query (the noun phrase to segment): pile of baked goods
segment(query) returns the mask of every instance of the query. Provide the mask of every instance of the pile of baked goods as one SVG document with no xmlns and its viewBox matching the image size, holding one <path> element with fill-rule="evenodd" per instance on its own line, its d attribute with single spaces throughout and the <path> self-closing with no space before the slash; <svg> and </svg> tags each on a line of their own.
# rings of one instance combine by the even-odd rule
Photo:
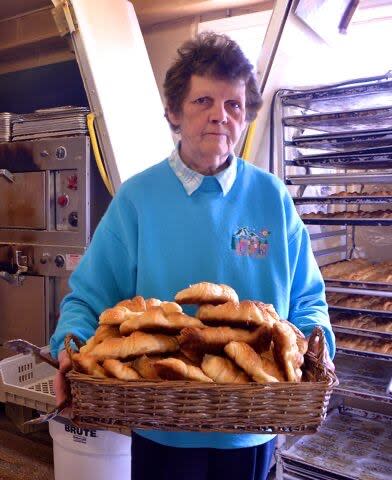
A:
<svg viewBox="0 0 392 480">
<path fill-rule="evenodd" d="M 386 355 L 392 355 L 392 345 L 390 341 L 386 341 L 358 336 L 351 336 L 346 334 L 342 334 L 338 333 L 336 336 L 336 341 L 337 347 L 350 349 L 378 353 Z"/>
<path fill-rule="evenodd" d="M 372 189 L 366 190 L 358 188 L 358 190 L 350 191 L 342 191 L 334 193 L 329 195 L 329 197 L 341 197 L 364 196 L 375 196 L 379 197 L 392 196 L 392 190 L 384 189 L 385 188 L 379 189 Z"/>
<path fill-rule="evenodd" d="M 327 292 L 327 301 L 328 305 L 332 306 L 349 308 L 356 309 L 360 309 L 380 311 L 392 311 L 392 300 L 387 297 L 365 295 L 334 293 Z"/>
<path fill-rule="evenodd" d="M 377 316 L 360 314 L 355 315 L 348 317 L 344 314 L 337 314 L 331 313 L 331 321 L 332 325 L 336 326 L 360 329 L 377 332 L 390 333 L 392 334 L 392 320 L 385 318 L 378 318 Z"/>
<path fill-rule="evenodd" d="M 324 212 L 315 212 L 305 213 L 301 215 L 301 218 L 306 219 L 320 219 L 345 219 L 349 218 L 356 219 L 387 219 L 392 218 L 392 210 L 389 209 L 385 210 L 380 209 L 372 211 L 367 211 L 359 209 L 355 211 L 342 211 L 326 213 Z"/>
<path fill-rule="evenodd" d="M 102 312 L 96 332 L 78 352 L 72 355 L 74 367 L 77 371 L 99 378 L 115 378 L 128 381 L 177 380 L 223 383 L 238 383 L 300 382 L 302 378 L 301 368 L 308 345 L 304 336 L 292 323 L 280 319 L 272 305 L 256 301 L 239 301 L 237 294 L 230 286 L 201 282 L 178 292 L 174 302 L 136 296 Z M 184 314 L 182 304 L 199 305 L 195 317 Z"/>
<path fill-rule="evenodd" d="M 392 283 L 392 261 L 378 262 L 371 262 L 365 259 L 357 258 L 358 259 L 345 260 L 321 267 L 322 276 L 326 279 L 348 280 L 372 282 Z"/>
</svg>

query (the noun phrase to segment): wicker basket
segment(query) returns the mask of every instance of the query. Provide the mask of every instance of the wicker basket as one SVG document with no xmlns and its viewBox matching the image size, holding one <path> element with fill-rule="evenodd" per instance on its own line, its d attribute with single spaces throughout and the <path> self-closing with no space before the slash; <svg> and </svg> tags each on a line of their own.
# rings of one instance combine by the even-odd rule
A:
<svg viewBox="0 0 392 480">
<path fill-rule="evenodd" d="M 255 383 L 243 384 L 222 384 L 180 381 L 147 381 L 127 382 L 115 379 L 97 379 L 73 370 L 67 374 L 71 386 L 72 402 L 72 418 L 75 423 L 87 428 L 104 429 L 128 434 L 134 429 L 151 429 L 171 431 L 225 432 L 232 433 L 294 433 L 309 434 L 315 432 L 325 417 L 332 390 L 338 383 L 336 376 L 323 363 L 326 345 L 322 329 L 317 327 L 313 332 L 309 341 L 310 351 L 305 355 L 304 372 L 305 381 L 298 383 L 287 382 L 259 384 Z M 310 352 L 317 336 L 320 340 L 320 350 L 317 356 Z M 71 335 L 66 338 L 67 351 L 71 352 L 71 340 L 77 340 Z"/>
</svg>

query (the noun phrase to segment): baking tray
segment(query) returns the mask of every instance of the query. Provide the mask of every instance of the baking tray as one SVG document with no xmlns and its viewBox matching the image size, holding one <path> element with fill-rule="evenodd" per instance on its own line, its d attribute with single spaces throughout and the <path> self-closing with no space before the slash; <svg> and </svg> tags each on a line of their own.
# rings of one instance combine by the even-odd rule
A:
<svg viewBox="0 0 392 480">
<path fill-rule="evenodd" d="M 392 168 L 392 148 L 385 148 L 371 151 L 364 151 L 341 153 L 336 153 L 301 156 L 285 162 L 287 165 L 291 165 L 301 167 L 334 168 L 355 169 L 377 169 Z"/>
<path fill-rule="evenodd" d="M 380 332 L 372 330 L 368 330 L 363 328 L 358 328 L 345 326 L 341 326 L 332 322 L 331 321 L 334 332 L 339 333 L 343 333 L 353 335 L 365 336 L 365 337 L 392 341 L 392 334 L 387 332 Z"/>
<path fill-rule="evenodd" d="M 374 289 L 375 290 L 381 290 L 389 292 L 392 291 L 392 283 L 374 282 L 368 282 L 360 280 L 356 281 L 357 280 L 348 280 L 328 278 L 324 278 L 324 281 L 327 286 L 337 286 L 345 288 L 365 289 L 370 290 Z"/>
<path fill-rule="evenodd" d="M 316 479 L 334 479 L 389 480 L 392 469 L 392 456 L 386 453 L 391 451 L 390 442 L 390 433 L 392 425 L 392 419 L 388 416 L 346 408 L 334 411 L 330 413 L 318 432 L 308 437 L 304 436 L 286 449 L 278 450 L 278 460 L 283 463 L 283 470 L 288 469 L 292 471 L 307 472 Z"/>
<path fill-rule="evenodd" d="M 382 107 L 362 110 L 339 111 L 328 113 L 305 115 L 301 115 L 284 117 L 282 121 L 284 126 L 306 129 L 337 132 L 347 131 L 349 129 L 357 131 L 360 130 L 366 130 L 378 128 L 392 128 L 392 107 Z"/>
<path fill-rule="evenodd" d="M 369 204 L 384 203 L 388 203 L 392 202 L 392 196 L 382 196 L 368 195 L 364 196 L 356 195 L 358 196 L 340 197 L 292 197 L 295 204 L 355 204 Z"/>
<path fill-rule="evenodd" d="M 348 314 L 361 314 L 359 313 L 367 314 L 376 315 L 374 316 L 392 319 L 392 312 L 386 311 L 373 310 L 365 309 L 357 309 L 346 307 L 339 306 L 329 305 L 329 311 L 336 312 L 345 312 Z"/>
<path fill-rule="evenodd" d="M 303 148 L 338 151 L 342 152 L 360 150 L 370 148 L 388 147 L 392 145 L 392 129 L 382 129 L 380 130 L 370 130 L 355 132 L 350 131 L 338 133 L 331 133 L 312 135 L 299 135 L 293 136 L 291 141 L 286 141 L 285 145 L 299 148 Z"/>
<path fill-rule="evenodd" d="M 392 104 L 392 81 L 388 80 L 374 83 L 333 88 L 314 89 L 303 92 L 291 93 L 282 96 L 281 101 L 284 106 L 294 106 L 308 109 L 316 111 L 329 111 L 337 109 L 342 109 L 347 110 L 353 108 L 363 108 L 374 107 Z"/>
<path fill-rule="evenodd" d="M 285 177 L 286 184 L 293 185 L 336 185 L 371 184 L 392 184 L 392 174 L 384 171 L 376 174 L 372 173 L 352 173 L 348 174 L 338 173 L 331 174 L 293 175 L 289 175 Z"/>
<path fill-rule="evenodd" d="M 323 218 L 313 218 L 305 219 L 307 218 L 302 218 L 303 223 L 309 225 L 341 225 L 350 226 L 348 225 L 357 226 L 388 226 L 392 225 L 392 218 L 387 219 L 383 218 L 378 219 L 376 218 L 371 219 L 365 218 L 366 219 L 340 218 Z"/>
<path fill-rule="evenodd" d="M 336 346 L 336 352 L 359 357 L 371 359 L 377 359 L 392 362 L 392 355 L 384 354 L 377 352 L 373 352 L 369 351 L 352 349 L 353 348 L 342 347 Z"/>
<path fill-rule="evenodd" d="M 334 393 L 342 394 L 346 396 L 353 396 L 370 400 L 381 401 L 384 403 L 392 403 L 392 393 L 389 389 L 392 374 L 392 370 L 389 362 L 384 360 L 373 359 L 370 363 L 368 358 L 361 357 L 350 355 L 343 353 L 338 353 L 334 360 L 337 375 L 339 379 L 339 386 L 334 389 Z"/>
</svg>

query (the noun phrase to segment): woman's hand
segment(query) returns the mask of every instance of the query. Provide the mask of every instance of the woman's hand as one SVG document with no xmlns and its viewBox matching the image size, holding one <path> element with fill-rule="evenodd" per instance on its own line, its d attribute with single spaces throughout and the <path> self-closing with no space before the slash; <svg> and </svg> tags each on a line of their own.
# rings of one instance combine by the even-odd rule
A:
<svg viewBox="0 0 392 480">
<path fill-rule="evenodd" d="M 71 370 L 72 366 L 71 361 L 66 351 L 64 350 L 60 352 L 58 357 L 59 363 L 59 368 L 54 379 L 54 388 L 56 399 L 56 406 L 60 406 L 68 398 L 70 398 L 69 386 L 66 380 L 65 373 Z"/>
</svg>

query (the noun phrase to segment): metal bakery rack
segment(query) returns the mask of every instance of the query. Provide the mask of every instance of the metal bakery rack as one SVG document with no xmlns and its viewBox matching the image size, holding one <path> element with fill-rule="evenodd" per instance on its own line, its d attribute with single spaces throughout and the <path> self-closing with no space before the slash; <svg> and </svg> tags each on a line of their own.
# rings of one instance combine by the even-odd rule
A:
<svg viewBox="0 0 392 480">
<path fill-rule="evenodd" d="M 392 470 L 391 455 L 387 455 L 387 432 L 391 430 L 392 406 L 392 176 L 392 71 L 383 76 L 349 81 L 342 84 L 303 90 L 281 90 L 276 92 L 271 108 L 271 145 L 270 168 L 286 183 L 299 213 L 309 230 L 313 249 L 324 276 L 332 325 L 338 340 L 335 360 L 336 370 L 340 383 L 334 392 L 331 411 L 319 432 L 309 438 L 301 437 L 287 438 L 277 453 L 277 480 L 318 479 L 366 479 L 383 480 L 389 478 Z M 358 274 L 343 274 L 345 268 Z M 374 259 L 375 250 L 383 257 Z M 334 267 L 336 275 L 326 274 L 333 271 Z M 361 271 L 369 274 L 361 276 Z"/>
</svg>

